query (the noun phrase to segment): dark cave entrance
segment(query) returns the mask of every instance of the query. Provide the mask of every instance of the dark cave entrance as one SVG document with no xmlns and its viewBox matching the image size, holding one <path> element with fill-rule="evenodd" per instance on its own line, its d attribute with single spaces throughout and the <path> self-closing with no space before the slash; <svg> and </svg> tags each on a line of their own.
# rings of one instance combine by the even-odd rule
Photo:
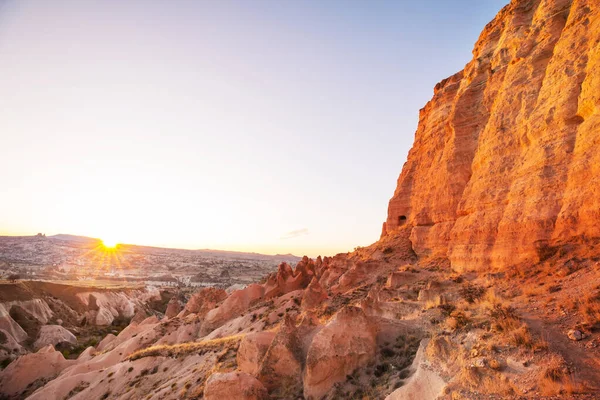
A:
<svg viewBox="0 0 600 400">
<path fill-rule="evenodd" d="M 407 217 L 403 215 L 402 215 L 398 217 L 398 225 L 401 226 L 405 224 L 407 220 Z"/>
</svg>

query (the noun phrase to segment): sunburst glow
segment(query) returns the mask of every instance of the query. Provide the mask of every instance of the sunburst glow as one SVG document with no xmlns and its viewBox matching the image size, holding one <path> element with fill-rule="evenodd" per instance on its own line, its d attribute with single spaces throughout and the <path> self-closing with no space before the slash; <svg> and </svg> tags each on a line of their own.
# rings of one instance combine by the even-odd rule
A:
<svg viewBox="0 0 600 400">
<path fill-rule="evenodd" d="M 105 248 L 113 249 L 117 247 L 118 243 L 118 241 L 113 238 L 104 238 L 103 240 L 102 238 L 102 243 Z"/>
</svg>

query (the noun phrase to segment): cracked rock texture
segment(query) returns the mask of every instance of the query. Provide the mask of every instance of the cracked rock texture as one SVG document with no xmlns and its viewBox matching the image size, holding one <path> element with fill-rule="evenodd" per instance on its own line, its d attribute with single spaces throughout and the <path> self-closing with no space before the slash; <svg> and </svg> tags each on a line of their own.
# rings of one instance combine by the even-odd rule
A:
<svg viewBox="0 0 600 400">
<path fill-rule="evenodd" d="M 513 0 L 484 29 L 473 51 L 473 58 L 463 70 L 437 84 L 432 99 L 420 112 L 420 119 L 413 147 L 400 175 L 394 195 L 390 201 L 382 237 L 403 225 L 410 225 L 413 248 L 419 256 L 449 257 L 454 268 L 463 269 L 500 268 L 544 259 L 566 245 L 584 247 L 596 246 L 600 237 L 598 222 L 600 215 L 600 118 L 598 112 L 600 93 L 599 74 L 589 73 L 600 67 L 600 3 L 590 0 Z"/>
</svg>

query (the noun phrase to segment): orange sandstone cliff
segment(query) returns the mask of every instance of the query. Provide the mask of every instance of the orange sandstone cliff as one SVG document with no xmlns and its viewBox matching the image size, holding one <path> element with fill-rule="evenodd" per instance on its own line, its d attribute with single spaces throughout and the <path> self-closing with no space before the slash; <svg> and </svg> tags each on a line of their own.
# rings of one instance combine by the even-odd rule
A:
<svg viewBox="0 0 600 400">
<path fill-rule="evenodd" d="M 595 0 L 513 0 L 484 29 L 473 50 L 473 58 L 463 70 L 437 84 L 431 101 L 422 109 L 413 147 L 400 175 L 394 195 L 389 203 L 388 216 L 383 228 L 382 237 L 404 225 L 409 229 L 413 249 L 421 257 L 448 257 L 456 270 L 498 268 L 540 261 L 567 246 L 569 251 L 593 251 L 600 238 L 600 116 L 600 3 Z"/>
</svg>

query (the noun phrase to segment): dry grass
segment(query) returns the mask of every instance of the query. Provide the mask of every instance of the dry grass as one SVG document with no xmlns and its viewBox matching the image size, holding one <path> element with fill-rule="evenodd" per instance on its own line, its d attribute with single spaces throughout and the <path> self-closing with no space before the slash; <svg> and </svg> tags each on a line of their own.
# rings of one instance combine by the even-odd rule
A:
<svg viewBox="0 0 600 400">
<path fill-rule="evenodd" d="M 505 396 L 513 395 L 515 392 L 515 387 L 506 376 L 494 370 L 469 366 L 463 366 L 459 373 L 455 384 L 459 384 L 462 387 L 476 392 L 480 394 L 493 394 Z"/>
<path fill-rule="evenodd" d="M 486 291 L 483 287 L 468 283 L 464 285 L 459 289 L 459 294 L 469 303 L 474 303 L 480 300 L 484 295 Z"/>
<path fill-rule="evenodd" d="M 190 342 L 173 345 L 158 345 L 139 350 L 131 354 L 126 360 L 133 361 L 141 358 L 162 356 L 165 357 L 175 357 L 186 356 L 197 352 L 202 354 L 212 350 L 221 350 L 226 348 L 237 347 L 244 335 L 236 335 L 207 341 L 195 342 Z"/>
<path fill-rule="evenodd" d="M 583 296 L 580 301 L 578 305 L 578 309 L 583 318 L 583 321 L 585 325 L 591 328 L 600 323 L 600 292 L 594 293 L 588 293 Z"/>
<path fill-rule="evenodd" d="M 561 395 L 570 395 L 584 392 L 584 387 L 580 384 L 576 383 L 573 377 L 569 372 L 564 360 L 560 356 L 554 355 L 549 358 L 543 373 L 540 376 L 538 383 L 539 389 L 541 394 L 546 396 Z"/>
<path fill-rule="evenodd" d="M 512 331 L 508 333 L 508 339 L 509 343 L 515 346 L 519 347 L 523 347 L 531 349 L 535 351 L 540 350 L 546 350 L 548 347 L 548 342 L 541 338 L 537 338 L 532 335 L 529 328 L 526 324 L 522 324 L 519 328 Z"/>
<path fill-rule="evenodd" d="M 425 351 L 429 359 L 447 360 L 450 356 L 453 350 L 454 346 L 447 337 L 443 336 L 433 336 L 429 342 Z"/>
</svg>

